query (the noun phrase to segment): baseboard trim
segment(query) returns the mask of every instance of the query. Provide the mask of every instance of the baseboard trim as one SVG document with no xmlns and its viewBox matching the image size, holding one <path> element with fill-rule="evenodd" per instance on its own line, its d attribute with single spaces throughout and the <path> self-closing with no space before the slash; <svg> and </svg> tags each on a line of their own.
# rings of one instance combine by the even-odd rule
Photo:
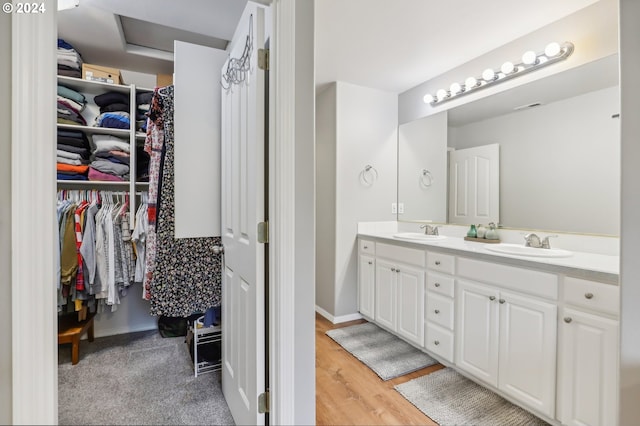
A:
<svg viewBox="0 0 640 426">
<path fill-rule="evenodd" d="M 362 319 L 363 318 L 361 314 L 357 313 L 350 314 L 336 317 L 332 315 L 328 312 L 322 308 L 316 305 L 316 312 L 334 324 L 344 323 L 345 322 Z"/>
</svg>

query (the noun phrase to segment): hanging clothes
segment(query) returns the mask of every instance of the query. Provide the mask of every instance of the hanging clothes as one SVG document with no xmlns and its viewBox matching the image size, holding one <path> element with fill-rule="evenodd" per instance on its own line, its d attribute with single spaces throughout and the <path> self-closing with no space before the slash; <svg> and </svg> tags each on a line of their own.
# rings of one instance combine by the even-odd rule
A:
<svg viewBox="0 0 640 426">
<path fill-rule="evenodd" d="M 156 238 L 155 269 L 152 274 L 151 285 L 151 314 L 178 317 L 186 317 L 196 312 L 205 312 L 209 307 L 221 305 L 221 255 L 213 255 L 213 247 L 221 243 L 221 237 L 175 239 L 174 173 L 174 86 L 169 86 L 156 92 L 162 111 L 162 120 L 164 128 L 164 144 L 161 175 L 160 199 L 156 222 Z"/>
</svg>

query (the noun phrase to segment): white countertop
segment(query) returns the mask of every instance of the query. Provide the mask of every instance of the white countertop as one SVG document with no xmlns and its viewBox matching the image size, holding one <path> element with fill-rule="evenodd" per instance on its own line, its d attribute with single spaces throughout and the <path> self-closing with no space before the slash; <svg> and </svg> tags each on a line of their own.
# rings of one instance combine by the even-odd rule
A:
<svg viewBox="0 0 640 426">
<path fill-rule="evenodd" d="M 594 279 L 601 278 L 599 274 L 604 274 L 609 281 L 616 281 L 619 274 L 619 256 L 573 251 L 570 257 L 541 257 L 519 256 L 494 252 L 486 249 L 487 244 L 479 242 L 466 241 L 461 237 L 455 237 L 449 236 L 443 240 L 431 241 L 408 240 L 394 237 L 395 232 L 378 232 L 360 231 L 358 237 L 371 237 L 380 240 L 386 240 L 405 245 L 417 247 L 429 247 L 455 251 L 459 254 L 471 253 L 485 259 L 489 256 L 495 260 L 501 259 L 509 263 L 516 264 L 521 266 L 538 267 L 562 272 L 563 269 L 568 268 L 573 271 L 584 271 L 587 278 L 592 274 Z"/>
</svg>

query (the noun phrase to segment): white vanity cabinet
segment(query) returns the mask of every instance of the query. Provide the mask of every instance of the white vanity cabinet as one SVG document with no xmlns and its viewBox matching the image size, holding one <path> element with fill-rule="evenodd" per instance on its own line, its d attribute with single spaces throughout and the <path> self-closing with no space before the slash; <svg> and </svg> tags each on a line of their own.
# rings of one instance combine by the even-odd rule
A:
<svg viewBox="0 0 640 426">
<path fill-rule="evenodd" d="M 555 414 L 557 305 L 554 300 L 548 301 L 539 299 L 535 293 L 557 294 L 557 277 L 551 274 L 463 258 L 458 258 L 459 276 L 474 276 L 486 282 L 467 279 L 458 279 L 456 297 L 457 323 L 456 338 L 456 366 L 504 392 L 534 410 L 552 418 Z M 511 290 L 520 287 L 524 282 L 532 295 Z"/>
<path fill-rule="evenodd" d="M 376 246 L 375 279 L 375 322 L 397 333 L 409 341 L 423 347 L 424 337 L 424 288 L 425 282 L 424 263 L 425 251 L 379 243 Z"/>
<path fill-rule="evenodd" d="M 454 299 L 455 291 L 455 280 L 453 274 L 455 270 L 455 256 L 437 252 L 427 251 L 427 258 L 426 306 L 425 313 L 425 348 L 447 361 L 454 363 L 454 352 L 455 340 L 454 335 L 455 313 L 455 303 Z"/>
<path fill-rule="evenodd" d="M 587 280 L 569 277 L 564 278 L 564 306 L 561 313 L 559 345 L 558 410 L 558 418 L 566 425 L 591 426 L 617 424 L 618 388 L 618 335 L 619 287 Z"/>
<path fill-rule="evenodd" d="M 374 320 L 375 314 L 375 242 L 368 240 L 359 240 L 358 269 L 358 309 L 361 315 L 370 320 Z"/>
</svg>

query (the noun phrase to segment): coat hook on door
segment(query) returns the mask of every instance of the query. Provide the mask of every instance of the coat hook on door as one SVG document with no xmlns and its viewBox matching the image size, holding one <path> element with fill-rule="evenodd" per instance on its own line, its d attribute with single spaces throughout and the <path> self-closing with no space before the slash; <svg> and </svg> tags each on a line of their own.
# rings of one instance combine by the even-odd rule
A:
<svg viewBox="0 0 640 426">
<path fill-rule="evenodd" d="M 421 186 L 426 188 L 431 186 L 433 182 L 433 177 L 430 171 L 426 169 L 422 169 L 422 170 L 419 176 L 420 184 Z"/>
<path fill-rule="evenodd" d="M 362 181 L 368 186 L 372 186 L 374 182 L 378 179 L 378 173 L 376 169 L 372 166 L 370 165 L 366 165 L 360 174 Z"/>
</svg>

